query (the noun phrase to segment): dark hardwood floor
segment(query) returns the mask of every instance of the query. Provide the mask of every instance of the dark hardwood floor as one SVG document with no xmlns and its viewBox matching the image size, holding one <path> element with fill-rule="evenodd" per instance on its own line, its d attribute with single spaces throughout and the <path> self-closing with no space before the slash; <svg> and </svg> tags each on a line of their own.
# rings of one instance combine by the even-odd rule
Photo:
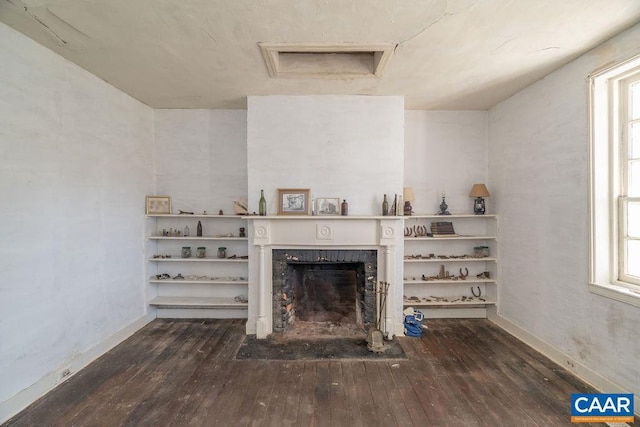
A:
<svg viewBox="0 0 640 427">
<path fill-rule="evenodd" d="M 234 356 L 244 337 L 244 320 L 163 320 L 157 319 L 6 423 L 10 426 L 118 426 L 122 425 L 171 426 L 263 426 L 303 425 L 322 426 L 573 426 L 570 421 L 570 394 L 577 392 L 594 392 L 591 388 L 560 367 L 486 320 L 430 320 L 428 332 L 421 338 L 399 338 L 408 360 L 371 361 L 367 360 L 285 361 L 233 360 Z"/>
</svg>

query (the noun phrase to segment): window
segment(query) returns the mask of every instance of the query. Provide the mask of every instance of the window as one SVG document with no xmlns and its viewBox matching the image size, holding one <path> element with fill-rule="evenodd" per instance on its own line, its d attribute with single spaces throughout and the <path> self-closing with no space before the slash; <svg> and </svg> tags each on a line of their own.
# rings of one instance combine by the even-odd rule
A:
<svg viewBox="0 0 640 427">
<path fill-rule="evenodd" d="M 621 143 L 620 158 L 622 173 L 620 203 L 619 210 L 620 214 L 619 221 L 619 280 L 640 285 L 640 71 L 622 82 L 622 96 L 623 94 L 621 121 Z"/>
<path fill-rule="evenodd" d="M 640 307 L 640 56 L 626 62 L 599 72 L 590 77 L 590 290 L 596 293 L 635 305 Z"/>
</svg>

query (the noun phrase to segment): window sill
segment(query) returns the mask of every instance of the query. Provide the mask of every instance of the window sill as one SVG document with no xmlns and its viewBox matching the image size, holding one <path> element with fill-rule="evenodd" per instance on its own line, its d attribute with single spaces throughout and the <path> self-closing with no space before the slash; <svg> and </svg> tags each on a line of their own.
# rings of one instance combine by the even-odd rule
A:
<svg viewBox="0 0 640 427">
<path fill-rule="evenodd" d="M 589 288 L 590 292 L 618 301 L 638 307 L 640 307 L 640 292 L 631 289 L 624 286 L 618 285 L 611 283 L 590 283 Z"/>
</svg>

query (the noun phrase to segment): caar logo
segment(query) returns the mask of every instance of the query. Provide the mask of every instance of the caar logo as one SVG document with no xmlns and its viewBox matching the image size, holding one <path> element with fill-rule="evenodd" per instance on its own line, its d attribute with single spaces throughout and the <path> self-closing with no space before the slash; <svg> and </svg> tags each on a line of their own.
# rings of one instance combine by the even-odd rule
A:
<svg viewBox="0 0 640 427">
<path fill-rule="evenodd" d="M 634 394 L 571 394 L 571 422 L 634 422 Z"/>
</svg>

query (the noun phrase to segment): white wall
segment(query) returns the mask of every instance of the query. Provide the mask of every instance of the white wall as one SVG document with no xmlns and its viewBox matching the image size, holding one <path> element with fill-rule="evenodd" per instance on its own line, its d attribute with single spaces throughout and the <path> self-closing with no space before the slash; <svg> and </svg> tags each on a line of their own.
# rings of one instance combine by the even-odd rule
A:
<svg viewBox="0 0 640 427">
<path fill-rule="evenodd" d="M 0 421 L 58 382 L 63 369 L 69 368 L 72 373 L 103 350 L 100 346 L 126 334 L 122 329 L 144 320 L 142 236 L 145 194 L 153 192 L 152 155 L 152 110 L 22 35 L 0 23 L 0 191 L 2 198 L 0 220 L 2 275 L 0 290 Z"/>
<path fill-rule="evenodd" d="M 157 193 L 172 196 L 173 211 L 180 210 L 201 213 L 206 210 L 208 214 L 217 214 L 221 208 L 225 214 L 234 214 L 233 201 L 247 198 L 247 112 L 243 110 L 156 110 L 154 123 Z"/>
<path fill-rule="evenodd" d="M 502 219 L 500 309 L 505 326 L 529 335 L 543 348 L 557 355 L 556 359 L 567 358 L 566 367 L 574 367 L 580 374 L 610 391 L 617 386 L 640 395 L 640 341 L 637 337 L 640 314 L 639 308 L 588 293 L 588 169 L 587 76 L 597 68 L 640 54 L 640 26 L 636 26 L 572 62 L 492 109 L 489 115 L 489 169 L 492 199 Z"/>
<path fill-rule="evenodd" d="M 401 193 L 403 176 L 404 124 L 403 97 L 337 96 L 249 96 L 248 101 L 248 126 L 247 135 L 248 165 L 248 186 L 250 211 L 257 211 L 261 188 L 265 190 L 269 214 L 275 214 L 277 188 L 311 188 L 312 197 L 339 197 L 348 201 L 350 215 L 366 215 L 381 214 L 382 193 Z"/>
<path fill-rule="evenodd" d="M 400 192 L 403 185 L 412 186 L 416 194 L 415 213 L 435 213 L 443 190 L 452 213 L 472 211 L 468 193 L 473 182 L 487 182 L 491 194 L 487 211 L 500 213 L 502 226 L 500 312 L 502 325 L 524 333 L 579 364 L 587 373 L 640 395 L 639 342 L 635 337 L 640 316 L 638 309 L 588 293 L 586 75 L 603 64 L 630 56 L 640 43 L 640 27 L 636 27 L 535 84 L 490 111 L 487 139 L 487 112 L 448 112 L 404 111 L 401 97 L 249 97 L 249 112 L 217 110 L 152 110 L 0 23 L 0 186 L 4 200 L 1 218 L 3 272 L 0 305 L 0 420 L 38 393 L 35 384 L 45 387 L 58 383 L 61 369 L 80 367 L 78 360 L 89 361 L 98 343 L 106 344 L 138 321 L 145 313 L 142 245 L 144 194 L 171 194 L 175 209 L 232 213 L 231 201 L 248 196 L 251 210 L 256 210 L 260 188 L 267 190 L 270 214 L 275 212 L 276 188 L 296 186 L 311 188 L 314 196 L 344 197 L 350 202 L 350 214 L 378 214 L 383 193 Z"/>
<path fill-rule="evenodd" d="M 483 111 L 405 111 L 405 119 L 404 185 L 413 188 L 416 199 L 412 204 L 413 211 L 418 214 L 434 214 L 438 212 L 441 201 L 441 194 L 444 190 L 450 213 L 473 213 L 472 200 L 468 195 L 474 183 L 487 183 L 487 113 Z M 490 197 L 486 201 L 488 213 L 495 213 Z"/>
</svg>

